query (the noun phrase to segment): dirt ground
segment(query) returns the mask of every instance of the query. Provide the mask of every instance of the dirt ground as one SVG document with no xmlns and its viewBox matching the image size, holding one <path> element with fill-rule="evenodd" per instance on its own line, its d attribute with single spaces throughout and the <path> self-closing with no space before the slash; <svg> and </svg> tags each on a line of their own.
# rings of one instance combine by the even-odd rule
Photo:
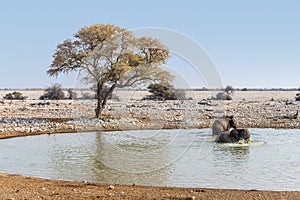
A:
<svg viewBox="0 0 300 200">
<path fill-rule="evenodd" d="M 109 189 L 109 185 L 80 182 L 73 182 L 43 179 L 10 174 L 0 173 L 0 199 L 174 199 L 178 200 L 189 199 L 288 199 L 300 199 L 300 192 L 272 191 L 246 190 L 230 190 L 216 189 L 194 188 L 182 188 L 154 187 L 130 185 L 113 185 L 113 189 Z M 262 94 L 261 92 L 249 92 L 245 93 L 239 92 L 235 93 L 235 100 L 227 103 L 225 107 L 228 113 L 233 113 L 238 118 L 241 125 L 247 127 L 299 128 L 300 125 L 299 118 L 292 119 L 285 117 L 295 113 L 299 108 L 299 102 L 293 101 L 295 91 L 290 92 L 271 92 Z M 43 113 L 49 116 L 53 111 L 52 118 L 56 119 L 64 114 L 66 118 L 69 117 L 69 109 L 71 114 L 77 113 L 81 113 L 81 108 L 85 109 L 85 105 L 75 106 L 69 102 L 61 103 L 53 109 L 50 104 L 51 111 L 46 107 L 32 107 L 30 104 L 39 102 L 31 101 L 25 102 L 5 102 L 1 104 L 0 110 L 3 118 L 44 118 Z M 201 99 L 208 98 L 211 94 L 197 93 L 198 96 L 193 98 L 201 103 L 192 104 L 188 102 L 191 106 L 190 112 L 196 116 L 195 124 L 202 120 L 205 123 L 192 125 L 196 127 L 208 127 L 214 119 L 214 102 L 208 101 L 203 102 Z M 9 122 L 2 122 L 2 131 L 0 134 L 0 139 L 30 135 L 43 134 L 48 132 L 21 132 L 15 131 Z M 51 134 L 57 132 L 75 132 L 79 130 L 67 124 L 50 122 L 45 125 L 52 127 L 53 131 Z M 183 121 L 187 115 L 182 114 L 180 109 L 173 105 L 174 109 L 169 111 L 164 111 L 165 116 L 170 118 L 171 121 Z M 125 113 L 127 116 L 129 112 L 140 113 L 146 109 L 137 101 L 135 104 L 127 103 L 131 107 Z M 112 107 L 110 112 L 114 114 L 121 111 L 116 108 Z M 152 112 L 155 114 L 158 110 L 155 106 L 153 111 L 151 111 L 152 107 L 146 108 L 149 110 L 148 114 Z M 139 122 L 135 127 L 140 127 L 141 123 L 147 122 L 135 120 Z M 148 127 L 144 128 L 153 127 L 153 119 Z M 20 126 L 28 126 L 20 124 L 14 122 Z M 192 123 L 191 119 L 186 122 Z M 180 117 L 184 119 L 176 119 Z M 198 118 L 204 116 L 205 118 Z"/>
<path fill-rule="evenodd" d="M 112 185 L 112 186 L 105 184 L 96 184 L 84 182 L 75 182 L 56 180 L 52 180 L 16 175 L 12 174 L 0 173 L 0 199 L 82 199 L 146 199 L 164 199 L 183 200 L 206 199 L 271 199 L 269 200 L 278 199 L 300 199 L 300 192 L 292 191 L 272 191 L 250 190 L 234 190 L 216 189 L 194 188 L 182 188 L 160 187 L 129 185 Z M 13 137 L 24 136 L 22 133 L 15 133 L 12 135 L 2 135 L 1 139 Z M 40 133 L 32 133 L 36 135 Z"/>
<path fill-rule="evenodd" d="M 112 185 L 112 186 L 101 184 L 95 184 L 63 181 L 49 180 L 15 175 L 0 173 L 0 199 L 131 199 L 167 199 L 182 200 L 205 199 L 283 199 L 300 199 L 300 192 L 271 191 L 245 190 L 226 190 L 214 189 L 192 188 L 177 188 L 159 187 L 137 186 Z"/>
</svg>

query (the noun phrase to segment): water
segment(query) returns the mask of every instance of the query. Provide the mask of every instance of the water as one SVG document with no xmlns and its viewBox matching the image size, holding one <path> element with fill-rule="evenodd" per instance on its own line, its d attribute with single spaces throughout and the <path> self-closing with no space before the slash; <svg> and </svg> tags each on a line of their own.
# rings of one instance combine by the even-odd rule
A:
<svg viewBox="0 0 300 200">
<path fill-rule="evenodd" d="M 216 144 L 213 140 L 210 129 L 183 129 L 181 130 L 167 130 L 108 132 L 98 132 L 32 136 L 0 140 L 0 171 L 4 172 L 53 179 L 83 181 L 99 183 L 113 183 L 184 187 L 203 187 L 208 188 L 285 190 L 300 191 L 300 146 L 298 142 L 300 138 L 300 130 L 250 129 L 253 142 L 249 145 Z"/>
</svg>

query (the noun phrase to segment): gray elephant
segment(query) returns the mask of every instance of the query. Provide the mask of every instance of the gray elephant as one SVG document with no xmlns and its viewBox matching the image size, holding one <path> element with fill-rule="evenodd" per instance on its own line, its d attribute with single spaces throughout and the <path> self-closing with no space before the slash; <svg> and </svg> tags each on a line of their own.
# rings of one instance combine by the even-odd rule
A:
<svg viewBox="0 0 300 200">
<path fill-rule="evenodd" d="M 225 131 L 220 133 L 216 139 L 215 141 L 219 143 L 235 143 L 240 141 L 241 140 L 249 141 L 251 136 L 249 130 L 246 128 L 240 128 L 238 129 L 234 129 L 230 131 Z"/>
<path fill-rule="evenodd" d="M 217 135 L 222 132 L 227 131 L 231 130 L 230 129 L 230 128 L 234 128 L 235 130 L 236 126 L 236 122 L 234 118 L 232 117 L 234 116 L 225 116 L 225 117 L 215 120 L 212 126 L 212 133 L 213 135 Z"/>
</svg>

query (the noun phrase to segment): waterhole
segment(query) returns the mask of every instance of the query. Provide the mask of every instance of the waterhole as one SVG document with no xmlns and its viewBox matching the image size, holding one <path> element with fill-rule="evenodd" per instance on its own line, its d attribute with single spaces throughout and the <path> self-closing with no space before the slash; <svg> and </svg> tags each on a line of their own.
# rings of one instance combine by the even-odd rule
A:
<svg viewBox="0 0 300 200">
<path fill-rule="evenodd" d="M 189 187 L 236 189 L 292 190 L 300 192 L 300 144 L 300 130 L 296 129 L 250 129 L 252 141 L 250 144 L 216 144 L 209 129 L 179 129 L 177 130 L 147 130 L 79 133 L 71 134 L 60 134 L 19 137 L 0 141 L 0 171 L 10 173 L 45 178 L 62 180 L 85 181 L 96 183 L 108 183 L 162 186 Z"/>
</svg>

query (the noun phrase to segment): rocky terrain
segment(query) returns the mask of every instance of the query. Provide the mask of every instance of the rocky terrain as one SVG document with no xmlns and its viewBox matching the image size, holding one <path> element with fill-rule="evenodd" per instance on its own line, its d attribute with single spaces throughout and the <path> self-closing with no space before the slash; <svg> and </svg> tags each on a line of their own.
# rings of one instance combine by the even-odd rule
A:
<svg viewBox="0 0 300 200">
<path fill-rule="evenodd" d="M 93 118 L 96 102 L 92 100 L 63 100 L 57 101 L 37 100 L 42 91 L 22 91 L 24 95 L 28 96 L 27 100 L 17 101 L 4 100 L 0 101 L 0 138 L 5 138 L 38 134 L 46 134 L 92 130 L 152 129 L 173 128 L 199 128 L 210 127 L 214 120 L 224 115 L 234 115 L 240 127 L 290 128 L 299 128 L 300 124 L 297 113 L 300 105 L 300 101 L 295 101 L 295 96 L 299 91 L 237 91 L 232 95 L 233 99 L 228 101 L 212 100 L 217 92 L 202 91 L 187 92 L 187 97 L 191 100 L 169 101 L 140 101 L 148 93 L 144 91 L 116 91 L 119 100 L 110 100 L 101 118 L 97 119 Z M 116 185 L 112 187 L 107 185 L 61 181 L 49 180 L 6 174 L 0 174 L 0 182 L 1 186 L 0 199 L 299 199 L 299 192 L 287 192 L 247 190 L 226 190 L 210 189 L 182 188 L 128 186 Z M 0 91 L 1 96 L 8 91 Z"/>
<path fill-rule="evenodd" d="M 238 127 L 265 128 L 299 128 L 300 124 L 298 119 L 297 112 L 299 108 L 300 102 L 293 99 L 298 91 L 236 91 L 233 95 L 233 100 L 225 101 L 213 100 L 214 93 L 206 91 L 191 92 L 187 92 L 187 96 L 191 100 L 160 101 L 140 100 L 148 93 L 144 91 L 117 91 L 116 95 L 121 98 L 118 100 L 110 100 L 101 118 L 97 119 L 93 118 L 96 104 L 96 100 L 58 100 L 54 101 L 29 99 L 22 101 L 2 100 L 0 103 L 0 137 L 12 136 L 16 134 L 23 134 L 69 132 L 88 130 L 152 129 L 173 128 L 205 128 L 210 127 L 214 120 L 224 115 L 234 115 L 238 123 Z"/>
</svg>

